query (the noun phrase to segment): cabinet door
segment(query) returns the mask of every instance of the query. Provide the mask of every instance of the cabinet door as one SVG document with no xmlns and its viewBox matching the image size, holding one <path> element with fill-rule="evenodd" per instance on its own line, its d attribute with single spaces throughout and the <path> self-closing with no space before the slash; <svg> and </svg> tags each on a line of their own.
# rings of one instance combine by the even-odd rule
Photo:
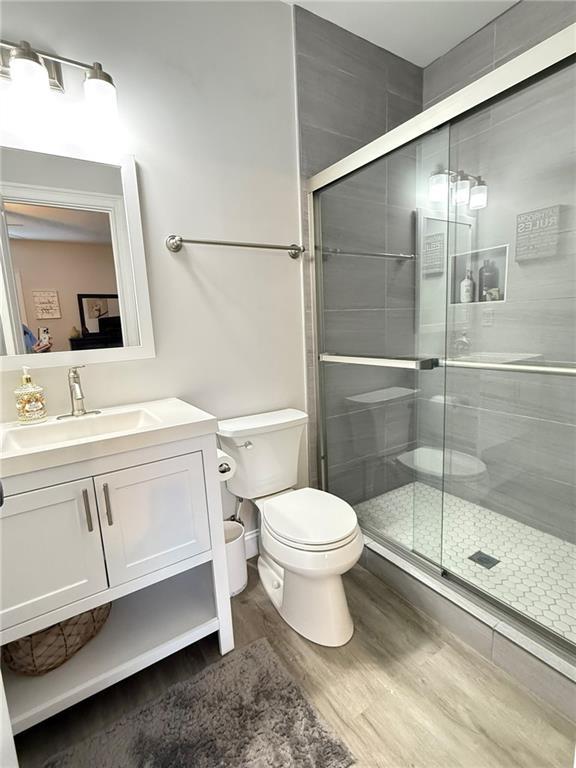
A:
<svg viewBox="0 0 576 768">
<path fill-rule="evenodd" d="M 210 549 L 208 517 L 203 470 L 202 456 L 199 452 L 127 469 L 96 477 L 95 483 L 109 578 L 112 586 L 137 578 Z"/>
<path fill-rule="evenodd" d="M 107 582 L 98 517 L 92 478 L 7 497 L 0 511 L 0 621 L 3 629 L 106 589 Z"/>
</svg>

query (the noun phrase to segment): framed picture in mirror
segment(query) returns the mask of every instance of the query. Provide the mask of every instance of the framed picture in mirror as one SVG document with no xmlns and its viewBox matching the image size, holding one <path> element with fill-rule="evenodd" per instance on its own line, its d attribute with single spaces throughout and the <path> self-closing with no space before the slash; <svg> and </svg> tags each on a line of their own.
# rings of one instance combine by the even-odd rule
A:
<svg viewBox="0 0 576 768">
<path fill-rule="evenodd" d="M 94 293 L 96 294 L 78 294 L 78 306 L 80 321 L 80 335 L 76 334 L 69 339 L 70 349 L 90 349 L 122 347 L 123 343 L 120 308 L 117 294 Z"/>
</svg>

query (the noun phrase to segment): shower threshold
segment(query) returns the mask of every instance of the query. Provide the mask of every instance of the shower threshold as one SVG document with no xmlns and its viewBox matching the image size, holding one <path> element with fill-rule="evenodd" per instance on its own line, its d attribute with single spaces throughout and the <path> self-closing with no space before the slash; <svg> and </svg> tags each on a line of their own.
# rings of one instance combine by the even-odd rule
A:
<svg viewBox="0 0 576 768">
<path fill-rule="evenodd" d="M 481 506 L 420 482 L 414 482 L 355 505 L 361 527 L 368 535 L 388 539 L 442 567 L 446 571 L 475 590 L 502 603 L 566 641 L 576 644 L 576 585 L 575 581 L 576 545 Z M 488 569 L 472 557 L 480 551 L 499 561 Z"/>
</svg>

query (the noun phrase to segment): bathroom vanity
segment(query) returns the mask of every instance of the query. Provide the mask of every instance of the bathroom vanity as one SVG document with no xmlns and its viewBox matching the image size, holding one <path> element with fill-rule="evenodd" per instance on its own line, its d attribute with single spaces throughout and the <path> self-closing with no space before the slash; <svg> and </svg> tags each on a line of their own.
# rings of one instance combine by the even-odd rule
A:
<svg viewBox="0 0 576 768">
<path fill-rule="evenodd" d="M 216 418 L 180 400 L 170 399 L 105 409 L 98 414 L 28 426 L 0 424 L 4 502 L 0 510 L 1 563 L 0 568 L 0 644 L 4 644 L 112 600 L 111 615 L 99 634 L 62 666 L 40 677 L 20 676 L 3 667 L 2 674 L 13 733 L 17 733 L 211 633 L 218 632 L 221 654 L 233 649 L 233 639 L 216 452 Z"/>
</svg>

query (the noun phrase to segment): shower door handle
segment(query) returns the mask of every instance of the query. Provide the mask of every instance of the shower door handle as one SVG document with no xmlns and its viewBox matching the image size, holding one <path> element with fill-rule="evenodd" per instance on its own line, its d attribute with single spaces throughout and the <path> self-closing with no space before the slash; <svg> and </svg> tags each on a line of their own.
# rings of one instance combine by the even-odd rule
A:
<svg viewBox="0 0 576 768">
<path fill-rule="evenodd" d="M 431 370 L 439 366 L 439 362 L 438 358 L 388 358 L 380 357 L 352 356 L 329 354 L 320 354 L 319 358 L 321 362 L 332 362 L 346 364 L 373 366 L 414 370 Z"/>
</svg>

